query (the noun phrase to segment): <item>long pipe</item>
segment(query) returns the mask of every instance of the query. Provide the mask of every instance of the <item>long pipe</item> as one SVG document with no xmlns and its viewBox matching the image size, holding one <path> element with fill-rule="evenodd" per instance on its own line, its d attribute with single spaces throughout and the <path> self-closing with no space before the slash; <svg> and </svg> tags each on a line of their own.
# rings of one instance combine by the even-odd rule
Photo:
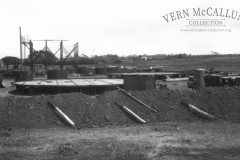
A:
<svg viewBox="0 0 240 160">
<path fill-rule="evenodd" d="M 120 106 L 127 112 L 135 118 L 140 122 L 142 123 L 146 123 L 146 121 L 141 118 L 136 114 L 128 108 L 126 106 L 120 105 L 117 101 L 116 104 Z"/>
<path fill-rule="evenodd" d="M 215 116 L 211 115 L 204 111 L 186 102 L 181 102 L 182 104 L 187 106 L 197 112 L 209 118 L 213 119 L 214 117 Z"/>
<path fill-rule="evenodd" d="M 194 106 L 190 104 L 188 104 L 189 107 L 202 114 L 210 118 L 214 118 L 214 116 L 207 113 Z"/>
<path fill-rule="evenodd" d="M 146 104 L 139 100 L 133 96 L 131 95 L 123 89 L 122 89 L 116 85 L 112 83 L 104 81 L 105 80 L 101 80 L 101 81 L 112 84 L 114 86 L 115 86 L 122 92 L 126 95 L 128 96 L 139 103 L 153 111 L 153 112 L 157 113 L 158 112 L 154 109 L 150 107 Z"/>
<path fill-rule="evenodd" d="M 75 126 L 75 123 L 65 114 L 56 106 L 52 104 L 52 103 L 48 101 L 49 104 L 54 107 L 55 110 L 58 115 L 60 116 L 73 127 Z"/>
<path fill-rule="evenodd" d="M 117 86 L 116 86 L 119 90 L 120 88 L 120 91 L 124 93 L 124 94 L 128 96 L 139 103 L 153 111 L 153 112 L 157 113 L 158 112 L 154 109 L 150 107 L 146 104 L 136 98 L 128 93 L 124 90 Z"/>
</svg>

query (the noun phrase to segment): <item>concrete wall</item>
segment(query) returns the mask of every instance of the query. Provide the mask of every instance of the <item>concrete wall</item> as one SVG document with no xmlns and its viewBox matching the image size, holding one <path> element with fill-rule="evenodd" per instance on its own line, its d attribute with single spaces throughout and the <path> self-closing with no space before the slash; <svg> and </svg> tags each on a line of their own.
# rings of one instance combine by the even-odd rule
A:
<svg viewBox="0 0 240 160">
<path fill-rule="evenodd" d="M 207 87 L 211 87 L 209 86 L 213 87 L 216 86 L 220 86 L 220 76 L 215 76 L 207 75 L 204 77 L 205 85 Z"/>
<path fill-rule="evenodd" d="M 48 71 L 47 74 L 47 79 L 67 79 L 67 76 L 68 72 L 66 71 Z"/>
<path fill-rule="evenodd" d="M 108 67 L 107 69 L 107 73 L 119 73 L 120 71 L 119 67 Z"/>
<path fill-rule="evenodd" d="M 235 83 L 236 86 L 240 86 L 240 78 L 236 78 Z"/>
<path fill-rule="evenodd" d="M 139 90 L 139 91 L 152 89 L 156 89 L 156 81 L 155 77 L 149 76 L 125 76 L 124 79 L 124 89 L 129 90 Z"/>
<path fill-rule="evenodd" d="M 95 74 L 106 74 L 107 72 L 107 68 L 103 67 L 96 67 L 95 70 Z"/>
</svg>

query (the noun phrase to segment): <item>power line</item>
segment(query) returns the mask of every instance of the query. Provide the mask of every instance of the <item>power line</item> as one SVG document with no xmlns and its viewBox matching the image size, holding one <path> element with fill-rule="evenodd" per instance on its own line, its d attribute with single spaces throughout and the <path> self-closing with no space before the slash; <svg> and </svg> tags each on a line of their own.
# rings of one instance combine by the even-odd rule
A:
<svg viewBox="0 0 240 160">
<path fill-rule="evenodd" d="M 16 37 L 17 33 L 18 32 L 16 32 L 12 39 L 11 39 L 9 43 L 2 53 L 1 55 L 3 55 L 10 45 L 15 37 Z"/>
</svg>

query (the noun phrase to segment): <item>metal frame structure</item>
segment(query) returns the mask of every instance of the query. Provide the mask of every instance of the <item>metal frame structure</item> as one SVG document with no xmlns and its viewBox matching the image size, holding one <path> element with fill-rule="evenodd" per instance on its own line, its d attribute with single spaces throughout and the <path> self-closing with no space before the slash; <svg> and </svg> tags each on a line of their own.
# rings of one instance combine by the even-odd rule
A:
<svg viewBox="0 0 240 160">
<path fill-rule="evenodd" d="M 60 44 L 60 67 L 62 72 L 63 68 L 63 41 L 69 41 L 67 40 L 31 40 L 34 41 L 45 41 L 45 45 L 46 43 L 45 48 L 45 56 L 48 49 L 48 45 L 47 42 L 50 41 L 61 41 Z M 48 61 L 46 56 L 46 62 L 45 60 L 46 66 L 46 72 L 47 74 L 48 62 L 51 60 Z M 56 54 L 58 51 L 55 53 Z"/>
<path fill-rule="evenodd" d="M 62 72 L 63 70 L 63 66 L 64 62 L 68 59 L 70 55 L 74 52 L 75 59 L 77 54 L 77 58 L 78 56 L 78 51 L 74 51 L 78 48 L 78 43 L 75 44 L 74 47 L 70 53 L 69 52 L 65 59 L 63 59 L 63 49 L 67 50 L 63 47 L 63 41 L 69 41 L 67 40 L 54 40 L 50 39 L 40 40 L 31 40 L 28 42 L 22 42 L 21 27 L 19 27 L 20 35 L 20 50 L 21 66 L 21 72 L 22 70 L 23 63 L 22 54 L 22 44 L 23 44 L 28 48 L 29 48 L 30 52 L 30 71 L 32 72 L 31 75 L 31 79 L 33 79 L 33 65 L 36 60 L 42 55 L 40 54 L 45 54 L 46 58 L 46 74 L 47 72 L 48 64 L 52 58 L 53 58 L 60 49 L 60 68 Z M 33 51 L 34 53 L 33 45 L 32 41 L 45 41 L 45 51 L 40 51 L 38 55 L 33 59 Z M 60 47 L 55 54 L 52 53 L 48 47 L 48 41 L 60 41 Z M 53 56 L 48 59 L 46 55 L 48 50 L 53 54 Z M 29 47 L 28 46 L 29 44 Z"/>
</svg>

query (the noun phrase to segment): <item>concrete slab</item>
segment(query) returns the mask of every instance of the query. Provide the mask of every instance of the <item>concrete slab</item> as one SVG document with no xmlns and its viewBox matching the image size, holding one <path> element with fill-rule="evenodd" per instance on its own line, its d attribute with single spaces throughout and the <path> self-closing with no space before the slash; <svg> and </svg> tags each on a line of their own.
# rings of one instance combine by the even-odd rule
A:
<svg viewBox="0 0 240 160">
<path fill-rule="evenodd" d="M 91 82 L 87 81 L 85 80 L 87 79 L 72 79 L 70 80 L 78 86 L 92 86 L 93 84 Z"/>
<path fill-rule="evenodd" d="M 41 86 L 50 86 L 48 87 L 53 86 L 57 86 L 57 84 L 56 80 L 37 80 L 39 81 L 38 85 Z"/>
<path fill-rule="evenodd" d="M 72 82 L 71 79 L 58 79 L 60 80 L 56 80 L 56 81 L 59 87 L 60 86 L 64 86 L 62 87 L 67 86 L 76 86 L 74 82 L 73 84 L 73 80 Z"/>
<path fill-rule="evenodd" d="M 57 87 L 79 87 L 96 86 L 94 87 L 101 86 L 106 86 L 119 85 L 123 85 L 123 79 L 61 79 L 57 80 L 38 80 L 32 81 L 16 82 L 12 83 L 18 86 L 19 85 L 30 86 L 34 86 Z"/>
</svg>

